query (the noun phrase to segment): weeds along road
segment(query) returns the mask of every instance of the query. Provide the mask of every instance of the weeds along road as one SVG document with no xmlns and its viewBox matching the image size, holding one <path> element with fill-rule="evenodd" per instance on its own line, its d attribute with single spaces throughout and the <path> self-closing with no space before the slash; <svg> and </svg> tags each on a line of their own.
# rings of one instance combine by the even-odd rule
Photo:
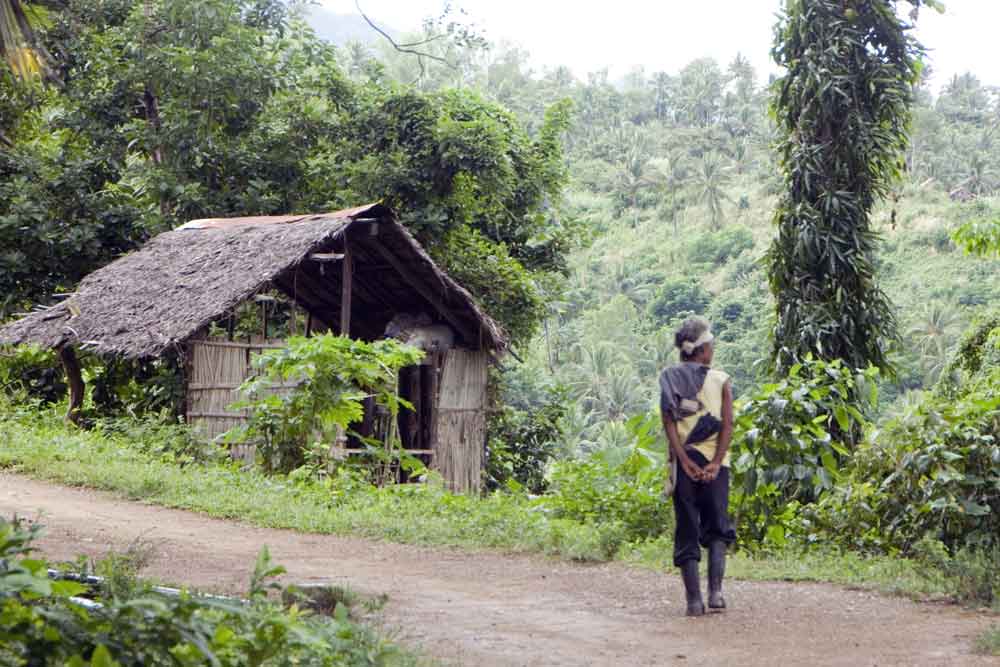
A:
<svg viewBox="0 0 1000 667">
<path fill-rule="evenodd" d="M 683 592 L 675 573 L 654 573 L 617 564 L 583 565 L 537 557 L 419 547 L 348 538 L 263 529 L 123 500 L 100 492 L 66 488 L 0 472 L 0 513 L 40 519 L 48 528 L 39 546 L 50 560 L 71 559 L 82 553 L 96 557 L 140 539 L 150 544 L 152 560 L 143 574 L 163 581 L 223 593 L 244 592 L 258 549 L 267 544 L 275 562 L 287 567 L 286 582 L 326 582 L 349 586 L 360 593 L 389 595 L 383 622 L 397 639 L 449 664 L 497 666 L 626 665 L 997 665 L 997 659 L 971 655 L 972 639 L 994 620 L 953 606 L 924 604 L 826 585 L 727 581 L 728 612 L 697 619 L 683 618 Z"/>
</svg>

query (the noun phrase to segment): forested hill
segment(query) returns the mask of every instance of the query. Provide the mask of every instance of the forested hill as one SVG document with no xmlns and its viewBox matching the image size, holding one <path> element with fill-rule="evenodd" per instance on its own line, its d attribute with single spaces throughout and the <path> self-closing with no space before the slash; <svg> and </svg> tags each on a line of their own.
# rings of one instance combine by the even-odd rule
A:
<svg viewBox="0 0 1000 667">
<path fill-rule="evenodd" d="M 570 177 L 559 210 L 559 224 L 571 230 L 579 245 L 568 255 L 566 275 L 546 285 L 548 317 L 524 364 L 513 372 L 509 398 L 526 407 L 557 385 L 567 387 L 573 400 L 566 420 L 568 448 L 579 451 L 618 447 L 631 439 L 624 420 L 654 407 L 657 371 L 676 356 L 672 335 L 678 323 L 691 312 L 709 317 L 720 338 L 717 361 L 734 376 L 739 394 L 763 381 L 773 307 L 761 259 L 774 233 L 772 219 L 783 182 L 773 154 L 767 85 L 738 53 L 728 64 L 698 58 L 678 72 L 652 72 L 637 68 L 621 80 L 610 80 L 605 70 L 579 80 L 566 68 L 532 71 L 525 51 L 496 47 L 458 59 L 458 70 L 427 62 L 423 74 L 415 61 L 383 47 L 378 56 L 388 70 L 429 90 L 448 85 L 475 87 L 515 112 L 530 127 L 540 124 L 546 106 L 566 97 L 573 101 L 572 124 L 565 137 Z M 892 356 L 899 376 L 882 387 L 882 411 L 895 413 L 914 399 L 910 392 L 934 385 L 966 326 L 978 311 L 1000 297 L 1000 262 L 966 256 L 948 236 L 963 221 L 994 218 L 1000 211 L 1000 147 L 995 136 L 998 94 L 970 73 L 949 81 L 935 98 L 926 79 L 918 90 L 905 178 L 876 213 L 875 226 L 884 238 L 878 257 L 879 279 L 896 308 L 902 340 Z"/>
</svg>

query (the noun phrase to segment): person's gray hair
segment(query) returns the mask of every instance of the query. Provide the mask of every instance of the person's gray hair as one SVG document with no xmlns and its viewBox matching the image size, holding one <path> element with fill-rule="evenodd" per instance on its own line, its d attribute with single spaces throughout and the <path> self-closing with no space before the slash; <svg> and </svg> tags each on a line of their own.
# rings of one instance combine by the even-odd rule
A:
<svg viewBox="0 0 1000 667">
<path fill-rule="evenodd" d="M 702 317 L 692 317 L 685 320 L 675 334 L 675 345 L 680 351 L 681 360 L 689 360 L 697 356 L 704 344 L 713 340 L 710 323 Z"/>
</svg>

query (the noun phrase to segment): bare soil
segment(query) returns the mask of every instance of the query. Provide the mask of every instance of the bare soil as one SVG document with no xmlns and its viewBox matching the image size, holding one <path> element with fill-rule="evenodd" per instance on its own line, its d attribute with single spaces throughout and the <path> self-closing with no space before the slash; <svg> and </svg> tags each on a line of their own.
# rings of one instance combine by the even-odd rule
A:
<svg viewBox="0 0 1000 667">
<path fill-rule="evenodd" d="M 383 621 L 397 639 L 449 664 L 493 666 L 664 665 L 987 665 L 1000 660 L 971 654 L 973 638 L 996 619 L 949 605 L 926 604 L 823 584 L 726 581 L 727 612 L 694 619 L 683 617 L 683 589 L 674 573 L 651 572 L 619 564 L 583 565 L 538 557 L 420 547 L 333 536 L 264 529 L 119 499 L 104 493 L 58 486 L 0 473 L 0 513 L 40 519 L 48 527 L 40 549 L 51 560 L 70 560 L 81 554 L 100 556 L 140 538 L 153 545 L 153 557 L 144 574 L 162 581 L 220 593 L 243 593 L 258 549 L 267 544 L 274 560 L 288 568 L 287 582 L 326 582 L 344 585 L 364 594 L 388 594 Z"/>
</svg>

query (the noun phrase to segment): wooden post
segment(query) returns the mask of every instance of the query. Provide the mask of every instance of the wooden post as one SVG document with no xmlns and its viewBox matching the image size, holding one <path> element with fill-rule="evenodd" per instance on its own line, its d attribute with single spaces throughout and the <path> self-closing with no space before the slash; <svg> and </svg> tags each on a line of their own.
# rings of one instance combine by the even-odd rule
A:
<svg viewBox="0 0 1000 667">
<path fill-rule="evenodd" d="M 438 441 L 439 397 L 439 376 L 441 364 L 441 355 L 435 352 L 429 354 L 430 360 L 426 382 L 425 396 L 428 403 L 426 417 L 428 422 L 425 437 L 424 447 L 434 451 L 437 457 Z"/>
<path fill-rule="evenodd" d="M 407 419 L 410 431 L 410 449 L 427 449 L 422 433 L 422 385 L 421 380 L 422 368 L 418 365 L 409 368 L 409 386 L 410 401 L 413 406 L 413 410 L 404 410 L 407 414 Z"/>
<path fill-rule="evenodd" d="M 347 337 L 350 337 L 351 306 L 353 259 L 345 236 L 344 245 L 342 279 L 341 314 L 340 323 L 340 334 Z"/>
<path fill-rule="evenodd" d="M 82 377 L 80 365 L 73 348 L 67 344 L 59 348 L 59 354 L 69 387 L 69 407 L 65 419 L 74 424 L 79 424 L 80 418 L 80 411 L 83 404 L 85 387 Z"/>
</svg>

